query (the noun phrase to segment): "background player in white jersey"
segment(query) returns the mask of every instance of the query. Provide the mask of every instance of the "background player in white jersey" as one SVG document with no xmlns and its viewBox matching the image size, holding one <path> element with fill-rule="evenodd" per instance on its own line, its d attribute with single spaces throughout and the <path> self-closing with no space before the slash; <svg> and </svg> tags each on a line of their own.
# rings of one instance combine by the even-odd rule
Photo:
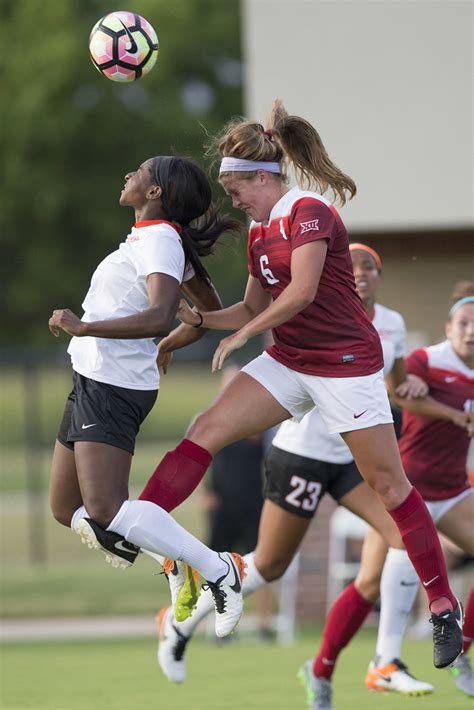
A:
<svg viewBox="0 0 474 710">
<path fill-rule="evenodd" d="M 284 422 L 279 428 L 266 459 L 266 475 L 265 500 L 257 546 L 254 552 L 245 556 L 248 573 L 243 586 L 245 595 L 279 577 L 285 572 L 298 548 L 324 494 L 328 493 L 339 503 L 375 526 L 408 559 L 394 524 L 373 492 L 360 476 L 349 449 L 339 435 L 328 433 L 318 409 L 314 408 L 299 423 L 291 420 Z M 406 376 L 403 358 L 405 351 L 405 328 L 403 319 L 399 313 L 375 303 L 376 292 L 381 280 L 381 261 L 377 252 L 362 244 L 350 244 L 350 252 L 358 291 L 367 312 L 380 335 L 384 357 L 384 377 L 391 389 L 409 397 L 423 396 L 427 391 L 427 385 L 417 376 Z M 212 610 L 212 599 L 208 593 L 202 593 L 192 617 L 182 623 L 172 622 L 172 612 L 161 612 L 161 620 L 158 660 L 165 675 L 175 682 L 183 682 L 185 675 L 184 659 L 186 644 L 202 618 Z M 361 624 L 372 606 L 364 586 L 357 580 L 345 596 L 354 604 L 350 615 L 339 609 L 339 619 L 333 626 L 342 633 L 338 637 L 344 646 L 345 621 L 351 632 Z M 311 701 L 317 703 L 314 707 L 330 707 L 330 675 L 312 679 L 312 670 L 305 667 Z M 405 681 L 422 688 L 432 688 L 405 674 Z M 327 650 L 333 664 L 335 660 Z"/>
<path fill-rule="evenodd" d="M 76 531 L 92 546 L 98 546 L 99 524 L 105 529 L 128 497 L 128 483 L 136 436 L 142 422 L 154 404 L 159 384 L 154 338 L 168 334 L 175 318 L 182 288 L 195 302 L 216 308 L 220 302 L 199 257 L 209 254 L 218 237 L 226 230 L 239 228 L 237 222 L 220 216 L 211 203 L 211 188 L 205 173 L 193 162 L 183 158 L 162 156 L 146 160 L 137 170 L 127 173 L 119 204 L 135 209 L 135 224 L 126 240 L 97 267 L 83 304 L 84 314 L 82 320 L 68 309 L 55 310 L 49 321 L 50 332 L 57 337 L 62 330 L 73 336 L 68 349 L 72 362 L 74 387 L 68 398 L 54 450 L 51 479 L 51 506 L 56 519 Z M 158 543 L 151 551 L 176 559 L 184 559 L 193 564 L 212 583 L 220 581 L 241 557 L 213 552 L 178 525 L 166 511 L 156 509 L 161 518 Z M 113 561 L 129 565 L 139 550 L 110 531 L 101 535 L 102 547 Z M 228 633 L 225 615 L 218 611 L 216 630 L 220 636 Z M 134 505 L 139 515 L 153 504 L 137 500 Z"/>
<path fill-rule="evenodd" d="M 438 530 L 468 554 L 474 556 L 474 491 L 467 478 L 468 446 L 474 434 L 474 283 L 462 282 L 455 287 L 446 328 L 447 340 L 437 345 L 417 350 L 407 359 L 407 370 L 423 378 L 429 385 L 429 397 L 416 401 L 398 401 L 404 409 L 403 429 L 399 446 L 406 473 L 425 499 Z M 401 581 L 413 574 L 407 561 L 399 556 L 398 551 L 390 549 L 383 572 L 381 588 L 381 615 L 375 660 L 370 664 L 365 683 L 371 690 L 391 690 L 394 670 L 394 659 L 398 658 L 411 606 L 400 607 Z M 468 696 L 474 696 L 474 679 L 467 654 L 474 635 L 474 590 L 471 591 L 467 602 L 463 632 L 464 638 L 463 655 L 458 658 L 451 670 L 457 687 Z M 377 557 L 365 560 L 368 575 L 378 576 Z M 418 587 L 417 583 L 413 588 L 412 603 Z"/>
</svg>

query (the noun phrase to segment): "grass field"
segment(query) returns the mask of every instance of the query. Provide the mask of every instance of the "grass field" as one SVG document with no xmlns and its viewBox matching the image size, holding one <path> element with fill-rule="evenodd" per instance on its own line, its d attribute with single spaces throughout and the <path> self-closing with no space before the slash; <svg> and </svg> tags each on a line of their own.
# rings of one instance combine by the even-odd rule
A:
<svg viewBox="0 0 474 710">
<path fill-rule="evenodd" d="M 214 644 L 199 636 L 188 649 L 188 680 L 181 686 L 173 686 L 161 675 L 155 660 L 155 642 L 151 640 L 36 644 L 3 647 L 1 706 L 3 710 L 129 710 L 155 708 L 162 710 L 305 710 L 305 695 L 296 678 L 296 672 L 302 662 L 313 655 L 319 639 L 315 634 L 306 636 L 291 647 L 252 643 L 241 640 L 224 645 Z M 395 695 L 370 694 L 366 690 L 363 681 L 367 660 L 373 652 L 374 635 L 365 631 L 342 655 L 336 675 L 335 688 L 335 710 L 390 710 L 412 708 L 418 710 L 467 710 L 472 707 L 472 702 L 455 689 L 447 671 L 436 671 L 431 665 L 431 648 L 428 642 L 406 642 L 404 657 L 419 677 L 435 684 L 435 694 L 419 698 L 406 698 Z"/>
<path fill-rule="evenodd" d="M 316 633 L 306 635 L 292 647 L 264 646 L 241 639 L 221 647 L 198 637 L 189 650 L 189 681 L 179 688 L 168 683 L 157 669 L 155 644 L 151 639 L 61 643 L 57 642 L 4 645 L 1 649 L 0 678 L 0 709 L 5 710 L 104 710 L 150 708 L 162 710 L 250 710 L 254 708 L 294 710 L 306 708 L 304 694 L 295 677 L 300 663 L 312 655 L 319 641 Z M 25 385 L 19 373 L 1 374 L 2 404 L 0 411 L 3 450 L 0 489 L 5 494 L 1 520 L 0 548 L 2 567 L 0 582 L 2 616 L 10 618 L 52 617 L 61 616 L 124 614 L 151 614 L 170 600 L 165 579 L 156 576 L 156 565 L 143 555 L 131 571 L 113 571 L 98 553 L 87 550 L 71 532 L 55 523 L 49 514 L 46 492 L 52 442 L 70 381 L 68 371 L 41 372 L 32 402 L 39 402 L 38 448 L 29 454 L 25 446 Z M 362 680 L 374 647 L 374 634 L 369 630 L 361 634 L 342 657 L 336 684 L 336 710 L 380 710 L 412 706 L 434 710 L 465 710 L 473 705 L 454 689 L 448 673 L 435 671 L 431 664 L 431 645 L 423 642 L 406 642 L 404 656 L 416 675 L 437 685 L 433 697 L 414 699 L 367 694 Z M 193 415 L 205 407 L 217 392 L 219 382 L 205 369 L 180 367 L 179 375 L 165 382 L 157 404 L 140 436 L 132 472 L 133 495 L 138 492 L 159 459 L 181 436 Z M 204 518 L 193 497 L 177 510 L 176 518 L 197 536 L 204 537 Z M 39 492 L 29 507 L 26 491 L 27 466 L 34 466 Z M 45 561 L 32 563 L 31 549 L 43 545 Z"/>
</svg>

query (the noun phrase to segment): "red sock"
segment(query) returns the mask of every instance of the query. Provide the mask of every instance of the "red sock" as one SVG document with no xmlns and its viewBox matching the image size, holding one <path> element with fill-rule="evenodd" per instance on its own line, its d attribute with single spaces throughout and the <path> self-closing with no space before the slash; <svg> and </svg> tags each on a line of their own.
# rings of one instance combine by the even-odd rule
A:
<svg viewBox="0 0 474 710">
<path fill-rule="evenodd" d="M 166 454 L 151 476 L 138 499 L 153 502 L 168 512 L 174 509 L 190 496 L 202 479 L 212 459 L 212 455 L 205 449 L 188 439 L 184 439 L 174 450 Z"/>
<path fill-rule="evenodd" d="M 330 679 L 334 671 L 337 658 L 342 649 L 346 646 L 360 628 L 369 613 L 373 609 L 373 604 L 364 599 L 357 590 L 354 583 L 351 583 L 338 597 L 329 612 L 323 634 L 323 641 L 318 654 L 313 663 L 313 672 L 315 676 Z"/>
<path fill-rule="evenodd" d="M 438 535 L 431 516 L 425 503 L 416 489 L 412 488 L 408 496 L 402 504 L 393 510 L 388 511 L 397 525 L 403 540 L 409 557 L 428 596 L 430 606 L 441 598 L 445 599 L 452 605 L 452 609 L 457 608 L 457 601 L 450 589 L 447 574 L 445 562 Z M 437 609 L 436 605 L 431 609 L 437 614 L 446 609 L 446 604 L 443 604 L 443 608 Z"/>
<path fill-rule="evenodd" d="M 470 592 L 466 606 L 464 623 L 463 630 L 463 653 L 467 653 L 469 649 L 474 638 L 474 588 L 472 588 Z"/>
</svg>

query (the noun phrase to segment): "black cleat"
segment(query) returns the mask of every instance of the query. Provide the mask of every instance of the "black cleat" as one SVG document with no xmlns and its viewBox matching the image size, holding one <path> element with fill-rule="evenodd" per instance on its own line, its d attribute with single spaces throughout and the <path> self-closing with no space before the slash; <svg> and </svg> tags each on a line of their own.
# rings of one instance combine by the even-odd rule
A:
<svg viewBox="0 0 474 710">
<path fill-rule="evenodd" d="M 80 536 L 83 544 L 87 544 L 89 548 L 101 550 L 105 554 L 106 560 L 114 567 L 126 568 L 132 565 L 140 552 L 140 548 L 129 542 L 122 536 L 114 532 L 105 530 L 99 526 L 96 522 L 88 518 L 83 518 L 79 521 L 77 532 Z"/>
<path fill-rule="evenodd" d="M 462 632 L 463 624 L 463 609 L 461 603 L 457 599 L 457 608 L 453 611 L 447 610 L 438 615 L 433 613 L 429 621 L 433 624 L 433 663 L 436 668 L 443 668 L 452 664 L 462 652 L 463 642 Z"/>
</svg>

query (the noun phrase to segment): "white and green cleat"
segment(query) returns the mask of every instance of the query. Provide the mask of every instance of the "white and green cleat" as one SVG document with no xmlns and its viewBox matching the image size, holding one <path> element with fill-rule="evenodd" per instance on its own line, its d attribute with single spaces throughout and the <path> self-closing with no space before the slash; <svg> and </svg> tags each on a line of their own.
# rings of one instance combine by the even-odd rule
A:
<svg viewBox="0 0 474 710">
<path fill-rule="evenodd" d="M 173 610 L 176 621 L 180 622 L 184 621 L 191 616 L 196 606 L 201 590 L 200 579 L 199 573 L 188 564 L 182 561 L 175 561 L 170 559 L 166 559 L 163 564 L 163 569 L 169 583 Z"/>
</svg>

